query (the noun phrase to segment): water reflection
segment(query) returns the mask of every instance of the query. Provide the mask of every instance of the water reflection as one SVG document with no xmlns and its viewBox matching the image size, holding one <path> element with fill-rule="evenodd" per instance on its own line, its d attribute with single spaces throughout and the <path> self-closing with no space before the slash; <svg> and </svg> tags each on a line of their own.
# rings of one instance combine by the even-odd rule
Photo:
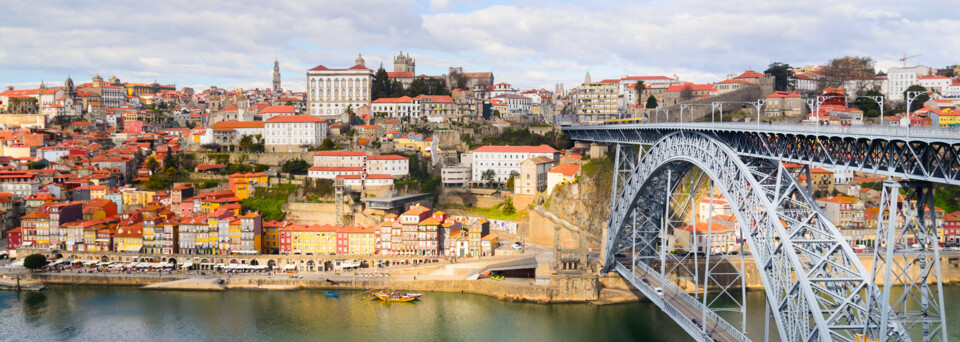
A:
<svg viewBox="0 0 960 342">
<path fill-rule="evenodd" d="M 54 287 L 39 293 L 1 292 L 0 300 L 0 340 L 337 340 L 358 341 L 381 340 L 454 340 L 477 341 L 503 340 L 542 341 L 604 341 L 608 340 L 671 341 L 686 341 L 690 340 L 671 320 L 650 303 L 636 303 L 602 306 L 586 304 L 565 304 L 551 305 L 505 302 L 486 296 L 464 294 L 428 293 L 417 303 L 383 303 L 367 299 L 355 291 L 340 291 L 341 298 L 327 298 L 322 291 L 311 290 L 274 292 L 251 291 L 200 292 L 144 291 L 131 288 L 86 286 Z M 748 292 L 747 337 L 762 341 L 763 327 L 763 291 Z M 741 320 L 739 313 L 726 312 L 721 314 L 737 327 Z M 960 288 L 951 287 L 945 292 L 950 300 L 960 298 Z M 948 317 L 960 317 L 960 312 L 951 310 Z M 952 331 L 954 339 L 960 331 Z M 773 329 L 771 339 L 777 338 Z"/>
</svg>

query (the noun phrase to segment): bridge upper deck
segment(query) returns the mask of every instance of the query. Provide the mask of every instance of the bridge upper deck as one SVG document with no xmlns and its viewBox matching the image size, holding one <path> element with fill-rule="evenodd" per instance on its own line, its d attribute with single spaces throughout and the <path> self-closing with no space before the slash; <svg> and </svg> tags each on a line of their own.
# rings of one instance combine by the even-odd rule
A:
<svg viewBox="0 0 960 342">
<path fill-rule="evenodd" d="M 570 126 L 562 128 L 574 140 L 613 143 L 652 145 L 664 136 L 679 132 L 700 132 L 709 135 L 725 144 L 744 157 L 772 159 L 834 169 L 846 169 L 922 181 L 960 185 L 960 128 L 906 127 L 880 126 L 825 126 L 790 124 L 722 123 L 659 123 L 655 124 L 624 124 L 589 126 Z"/>
<path fill-rule="evenodd" d="M 574 126 L 563 127 L 564 131 L 570 133 L 575 140 L 581 140 L 614 143 L 631 143 L 652 144 L 663 135 L 676 131 L 692 131 L 779 135 L 811 135 L 826 138 L 911 141 L 931 143 L 938 142 L 950 145 L 960 145 L 960 128 L 914 127 L 866 125 L 858 126 L 825 126 L 798 124 L 742 123 L 654 123 L 652 124 L 625 124 Z M 643 133 L 641 137 L 635 134 L 618 134 L 618 132 L 630 132 Z"/>
</svg>

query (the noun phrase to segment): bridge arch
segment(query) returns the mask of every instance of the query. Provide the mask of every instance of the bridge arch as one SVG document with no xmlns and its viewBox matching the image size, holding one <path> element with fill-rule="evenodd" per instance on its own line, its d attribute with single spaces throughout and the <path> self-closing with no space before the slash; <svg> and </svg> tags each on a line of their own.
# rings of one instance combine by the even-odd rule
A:
<svg viewBox="0 0 960 342">
<path fill-rule="evenodd" d="M 679 131 L 663 136 L 633 162 L 630 153 L 626 153 L 627 163 L 621 163 L 619 146 L 616 167 L 622 181 L 615 185 L 605 245 L 605 269 L 610 271 L 614 266 L 616 254 L 632 243 L 638 255 L 654 255 L 657 245 L 649 233 L 640 239 L 645 242 L 638 246 L 635 238 L 625 239 L 625 231 L 639 227 L 634 218 L 658 233 L 668 200 L 664 199 L 673 191 L 676 180 L 695 166 L 712 179 L 725 197 L 738 220 L 738 227 L 755 258 L 771 310 L 783 340 L 851 340 L 867 326 L 866 296 L 875 288 L 871 277 L 838 230 L 826 217 L 810 196 L 782 166 L 765 160 L 744 160 L 726 144 L 705 133 Z"/>
</svg>

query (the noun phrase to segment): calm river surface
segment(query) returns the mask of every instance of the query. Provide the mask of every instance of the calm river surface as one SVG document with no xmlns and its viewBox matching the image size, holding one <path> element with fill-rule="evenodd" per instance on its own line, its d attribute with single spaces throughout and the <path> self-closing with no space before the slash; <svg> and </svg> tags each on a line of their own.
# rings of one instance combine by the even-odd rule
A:
<svg viewBox="0 0 960 342">
<path fill-rule="evenodd" d="M 507 302 L 480 295 L 441 293 L 426 293 L 420 302 L 384 304 L 355 296 L 356 292 L 341 291 L 341 298 L 327 298 L 320 290 L 195 292 L 146 291 L 123 287 L 81 286 L 62 286 L 35 293 L 0 292 L 0 341 L 58 341 L 62 340 L 99 341 L 220 341 L 253 340 L 422 341 L 685 341 L 689 339 L 671 320 L 650 303 L 636 303 L 602 306 L 583 304 L 559 304 L 547 305 Z M 757 341 L 762 340 L 763 324 L 762 291 L 749 292 L 748 336 Z M 949 287 L 945 290 L 949 321 L 960 321 L 960 287 Z M 951 340 L 960 340 L 960 324 L 950 324 Z M 740 324 L 738 315 L 731 323 Z"/>
</svg>

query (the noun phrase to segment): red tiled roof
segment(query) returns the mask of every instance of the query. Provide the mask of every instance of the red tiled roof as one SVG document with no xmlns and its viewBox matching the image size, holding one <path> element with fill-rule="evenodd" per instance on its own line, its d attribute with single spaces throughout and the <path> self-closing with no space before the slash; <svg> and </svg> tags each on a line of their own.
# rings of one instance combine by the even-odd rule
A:
<svg viewBox="0 0 960 342">
<path fill-rule="evenodd" d="M 550 169 L 547 173 L 558 173 L 562 174 L 566 176 L 572 176 L 579 172 L 580 166 L 577 164 L 559 164 Z"/>
<path fill-rule="evenodd" d="M 293 113 L 296 111 L 292 105 L 279 105 L 277 106 L 268 106 L 259 111 L 259 113 L 276 113 L 280 114 Z"/>
<path fill-rule="evenodd" d="M 325 120 L 309 115 L 282 115 L 280 116 L 275 116 L 265 121 L 271 123 L 284 122 L 325 122 Z"/>
<path fill-rule="evenodd" d="M 368 174 L 363 178 L 368 179 L 393 179 L 392 175 L 386 174 Z M 360 179 L 360 178 L 365 175 L 354 174 L 352 175 L 338 175 L 337 178 L 346 179 Z"/>
<path fill-rule="evenodd" d="M 225 121 L 219 122 L 211 126 L 216 129 L 224 129 L 247 128 L 264 128 L 264 122 L 260 121 L 241 121 L 231 120 L 229 121 Z"/>
<path fill-rule="evenodd" d="M 738 79 L 743 78 L 762 78 L 765 76 L 761 73 L 757 72 L 748 69 L 744 73 L 734 78 Z"/>
<path fill-rule="evenodd" d="M 387 72 L 388 77 L 391 78 L 413 78 L 414 76 L 412 72 Z"/>
<path fill-rule="evenodd" d="M 401 96 L 403 97 L 393 98 L 381 98 L 374 101 L 372 102 L 375 103 L 408 103 L 413 101 L 414 99 L 407 96 Z"/>
<path fill-rule="evenodd" d="M 308 169 L 310 171 L 362 171 L 364 167 L 328 167 L 318 166 L 314 166 Z"/>
<path fill-rule="evenodd" d="M 538 146 L 483 146 L 478 148 L 473 152 L 488 152 L 511 153 L 555 153 L 560 152 L 547 145 L 542 145 Z"/>
<path fill-rule="evenodd" d="M 364 152 L 341 151 L 322 151 L 314 154 L 314 156 L 363 156 L 367 154 Z"/>
<path fill-rule="evenodd" d="M 798 98 L 802 97 L 799 94 L 790 92 L 778 91 L 766 97 L 769 98 Z"/>
<path fill-rule="evenodd" d="M 397 155 L 372 155 L 367 157 L 368 160 L 405 160 L 409 158 L 403 156 Z"/>
</svg>

